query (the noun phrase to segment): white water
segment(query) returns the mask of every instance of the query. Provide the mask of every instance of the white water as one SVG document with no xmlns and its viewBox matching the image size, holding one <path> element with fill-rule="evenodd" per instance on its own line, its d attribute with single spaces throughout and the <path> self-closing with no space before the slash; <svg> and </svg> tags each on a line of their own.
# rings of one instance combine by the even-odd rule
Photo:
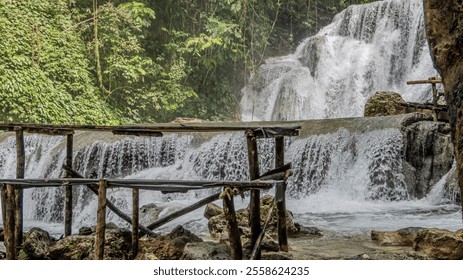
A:
<svg viewBox="0 0 463 280">
<path fill-rule="evenodd" d="M 430 97 L 426 94 L 427 88 L 413 87 L 414 94 L 403 84 L 407 79 L 425 78 L 434 74 L 424 37 L 421 0 L 391 0 L 362 6 L 354 6 L 337 16 L 331 25 L 322 30 L 317 37 L 309 38 L 301 44 L 295 54 L 284 57 L 269 59 L 254 78 L 254 84 L 245 87 L 242 103 L 244 120 L 324 118 L 360 116 L 365 99 L 377 90 L 393 90 L 401 92 L 409 100 L 423 100 Z M 344 233 L 366 233 L 373 229 L 395 229 L 412 226 L 449 228 L 453 230 L 462 226 L 460 208 L 445 201 L 443 190 L 444 178 L 434 187 L 429 196 L 421 200 L 414 198 L 404 179 L 402 134 L 398 128 L 382 128 L 364 132 L 353 132 L 342 128 L 332 133 L 291 139 L 286 142 L 286 161 L 293 164 L 294 174 L 288 182 L 288 208 L 293 211 L 298 222 L 307 226 L 315 226 Z M 245 140 L 242 134 L 229 134 L 204 140 L 190 135 L 168 135 L 162 138 L 114 138 L 101 135 L 77 134 L 74 168 L 89 178 L 114 177 L 176 179 L 213 179 L 238 180 L 247 178 L 247 157 Z M 26 136 L 27 178 L 61 177 L 60 165 L 64 162 L 64 141 L 59 137 Z M 62 232 L 63 191 L 59 189 L 47 190 L 29 190 L 25 192 L 26 218 L 25 227 L 42 226 L 59 236 Z M 154 203 L 164 208 L 161 216 L 206 196 L 202 192 L 165 196 L 152 192 L 142 192 L 141 204 Z M 96 200 L 84 187 L 76 192 L 73 230 L 95 224 Z M 15 154 L 13 138 L 0 138 L 0 178 L 15 178 Z M 179 223 L 201 234 L 208 230 L 201 209 L 169 224 L 159 230 L 168 230 Z M 261 140 L 259 146 L 262 173 L 272 167 L 272 140 Z M 129 191 L 119 189 L 108 192 L 108 196 L 119 207 L 130 214 L 131 200 Z M 121 225 L 125 225 L 111 213 L 109 219 Z M 248 201 L 237 201 L 243 208 Z"/>
<path fill-rule="evenodd" d="M 422 101 L 431 98 L 428 86 L 407 86 L 405 81 L 427 78 L 438 74 L 433 68 L 425 35 L 422 0 L 389 0 L 363 5 L 352 6 L 336 16 L 331 24 L 324 28 L 315 36 L 305 39 L 293 54 L 282 57 L 268 59 L 265 64 L 261 65 L 253 76 L 250 83 L 244 88 L 241 103 L 243 121 L 317 119 L 363 116 L 363 108 L 367 98 L 377 91 L 398 91 L 407 101 Z"/>
</svg>

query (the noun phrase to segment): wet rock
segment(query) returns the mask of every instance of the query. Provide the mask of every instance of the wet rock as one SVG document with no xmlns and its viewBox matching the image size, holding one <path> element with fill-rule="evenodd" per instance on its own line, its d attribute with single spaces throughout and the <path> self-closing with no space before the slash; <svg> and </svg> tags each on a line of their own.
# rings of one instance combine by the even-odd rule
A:
<svg viewBox="0 0 463 280">
<path fill-rule="evenodd" d="M 50 246 L 53 244 L 54 240 L 48 232 L 42 229 L 38 228 L 32 228 L 27 234 L 23 243 L 23 250 L 26 255 L 28 259 L 46 259 L 49 252 Z"/>
<path fill-rule="evenodd" d="M 155 254 L 151 253 L 139 253 L 135 259 L 138 260 L 159 260 L 159 258 L 157 258 Z"/>
<path fill-rule="evenodd" d="M 6 257 L 6 249 L 3 243 L 4 242 L 0 242 L 0 260 L 3 259 L 7 258 Z"/>
<path fill-rule="evenodd" d="M 404 114 L 405 112 L 404 108 L 399 104 L 405 103 L 405 101 L 400 94 L 393 92 L 377 92 L 369 98 L 365 104 L 364 115 L 366 117 L 383 116 Z"/>
<path fill-rule="evenodd" d="M 372 259 L 368 254 L 362 253 L 364 254 L 360 254 L 352 257 L 346 258 L 344 259 L 349 260 L 370 260 Z"/>
<path fill-rule="evenodd" d="M 2 228 L 0 228 L 0 242 L 3 242 L 4 240 L 4 229 Z"/>
<path fill-rule="evenodd" d="M 379 245 L 386 246 L 413 246 L 416 238 L 419 233 L 424 230 L 424 228 L 416 227 L 410 227 L 408 228 L 400 229 L 396 231 L 379 231 L 371 230 L 371 240 L 376 241 Z"/>
<path fill-rule="evenodd" d="M 261 261 L 262 260 L 292 260 L 294 259 L 292 255 L 288 253 L 282 252 L 269 252 L 271 253 L 264 252 L 266 253 L 262 253 Z"/>
<path fill-rule="evenodd" d="M 231 255 L 230 248 L 227 244 L 223 243 L 218 243 L 207 241 L 209 242 L 201 242 L 189 243 L 185 246 L 183 254 L 181 258 L 183 260 L 231 260 Z"/>
<path fill-rule="evenodd" d="M 415 244 L 414 249 L 419 253 L 425 256 L 429 259 L 452 260 L 459 260 L 463 259 L 463 229 L 456 232 L 452 232 L 447 230 L 437 229 L 427 229 L 420 232 L 417 236 L 415 240 Z"/>
<path fill-rule="evenodd" d="M 165 260 L 177 260 L 183 255 L 185 246 L 189 243 L 202 242 L 202 239 L 185 229 L 181 226 L 178 226 L 170 233 L 166 235 L 162 235 L 154 237 L 150 237 L 146 236 L 140 239 L 140 253 L 150 253 L 154 254 L 157 258 Z"/>
<path fill-rule="evenodd" d="M 95 236 L 87 236 L 73 235 L 60 240 L 50 247 L 50 251 L 48 256 L 50 259 L 65 260 L 83 260 L 94 259 L 95 255 Z M 105 234 L 104 259 L 115 260 L 131 259 L 131 232 L 125 229 L 118 228 L 116 229 L 108 229 Z"/>
<path fill-rule="evenodd" d="M 207 219 L 209 219 L 212 217 L 219 215 L 223 213 L 223 209 L 219 206 L 213 203 L 210 203 L 206 205 L 203 216 Z"/>
<path fill-rule="evenodd" d="M 93 234 L 94 232 L 91 227 L 83 227 L 79 229 L 78 234 L 79 235 L 80 235 L 84 236 Z"/>
<path fill-rule="evenodd" d="M 159 207 L 155 204 L 154 203 L 150 203 L 141 207 L 139 211 L 140 218 L 139 220 L 140 224 L 144 225 L 148 225 L 156 221 L 158 218 L 163 209 Z"/>
<path fill-rule="evenodd" d="M 323 231 L 320 229 L 316 227 L 306 227 L 297 223 L 295 223 L 296 229 L 297 227 L 297 232 L 292 232 L 288 233 L 288 236 L 291 237 L 295 238 L 302 237 L 322 237 L 325 235 Z"/>
</svg>

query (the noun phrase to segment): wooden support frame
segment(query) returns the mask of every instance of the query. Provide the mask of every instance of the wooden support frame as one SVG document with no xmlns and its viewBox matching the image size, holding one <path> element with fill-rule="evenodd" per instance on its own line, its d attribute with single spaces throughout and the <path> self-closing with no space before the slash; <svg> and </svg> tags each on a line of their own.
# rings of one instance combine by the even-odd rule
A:
<svg viewBox="0 0 463 280">
<path fill-rule="evenodd" d="M 260 190 L 251 190 L 250 199 L 250 215 L 251 241 L 251 247 L 254 248 L 259 236 L 261 231 L 260 206 Z M 254 134 L 253 130 L 247 130 L 245 134 L 247 139 L 248 159 L 248 163 L 249 177 L 251 181 L 259 178 L 259 167 L 258 156 L 257 139 Z M 261 254 L 259 249 L 256 254 L 256 259 L 260 259 Z"/>
<path fill-rule="evenodd" d="M 68 184 L 65 188 L 65 211 L 64 215 L 65 227 L 65 236 L 69 236 L 72 235 L 72 227 L 73 207 L 72 209 L 73 203 L 73 186 Z M 65 165 L 72 168 L 73 160 L 73 134 L 68 134 L 66 137 L 66 158 Z M 70 178 L 73 175 L 68 171 L 66 171 L 66 177 Z"/>
<path fill-rule="evenodd" d="M 13 185 L 9 184 L 6 187 L 6 221 L 4 231 L 4 241 L 6 249 L 6 260 L 16 260 L 16 247 L 15 228 L 16 230 L 15 221 L 15 190 Z"/>
<path fill-rule="evenodd" d="M 99 184 L 98 195 L 97 223 L 96 227 L 95 248 L 95 259 L 99 260 L 103 260 L 104 258 L 105 231 L 106 229 L 106 194 L 107 180 L 100 180 Z"/>
<path fill-rule="evenodd" d="M 223 207 L 224 215 L 226 219 L 230 245 L 231 249 L 231 255 L 232 259 L 237 260 L 243 260 L 243 253 L 242 246 L 238 224 L 236 217 L 234 202 L 234 196 L 232 190 L 229 188 L 225 188 L 223 195 Z"/>
<path fill-rule="evenodd" d="M 14 192 L 15 200 L 15 236 L 15 246 L 22 246 L 23 232 L 23 190 L 19 188 L 15 188 Z M 20 179 L 24 178 L 25 174 L 25 157 L 24 134 L 24 130 L 20 127 L 15 127 L 16 143 L 17 166 L 16 167 L 16 178 Z"/>
<path fill-rule="evenodd" d="M 136 188 L 135 187 L 132 191 L 132 244 L 132 255 L 133 259 L 135 259 L 138 253 L 139 247 L 139 194 L 140 190 Z"/>
<path fill-rule="evenodd" d="M 275 197 L 275 201 L 277 209 L 277 213 L 278 217 L 277 224 L 278 238 L 279 246 L 281 251 L 288 252 L 288 240 L 286 218 L 286 201 L 285 203 L 286 182 L 276 184 Z M 275 137 L 275 168 L 278 168 L 284 166 L 284 137 Z"/>
</svg>

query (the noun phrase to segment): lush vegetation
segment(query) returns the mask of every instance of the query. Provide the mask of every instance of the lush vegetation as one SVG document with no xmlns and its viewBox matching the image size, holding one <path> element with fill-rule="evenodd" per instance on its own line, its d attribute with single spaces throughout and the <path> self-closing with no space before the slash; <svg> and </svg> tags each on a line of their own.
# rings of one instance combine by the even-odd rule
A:
<svg viewBox="0 0 463 280">
<path fill-rule="evenodd" d="M 331 20 L 332 16 L 348 5 L 372 1 L 362 0 L 266 0 L 158 0 L 154 1 L 92 0 L 0 0 L 0 104 L 1 122 L 70 123 L 82 124 L 86 123 L 107 124 L 169 121 L 179 116 L 218 120 L 237 118 L 237 97 L 249 74 L 268 56 L 287 52 L 297 44 L 300 39 L 316 31 Z"/>
</svg>

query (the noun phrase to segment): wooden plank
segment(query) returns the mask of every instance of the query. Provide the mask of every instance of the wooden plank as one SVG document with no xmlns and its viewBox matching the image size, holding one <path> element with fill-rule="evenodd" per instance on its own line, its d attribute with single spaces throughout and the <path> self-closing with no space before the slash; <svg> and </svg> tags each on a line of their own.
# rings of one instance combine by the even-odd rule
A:
<svg viewBox="0 0 463 280">
<path fill-rule="evenodd" d="M 153 230 L 179 217 L 189 213 L 201 207 L 219 199 L 220 193 L 217 193 L 200 200 L 193 204 L 177 211 L 156 221 L 151 224 L 147 226 L 148 229 Z"/>
<path fill-rule="evenodd" d="M 14 193 L 15 191 L 15 246 L 22 246 L 23 232 L 23 190 L 20 188 L 15 188 Z M 16 167 L 16 178 L 20 179 L 24 178 L 25 174 L 25 154 L 24 137 L 24 133 L 23 129 L 19 127 L 15 127 L 16 143 L 17 166 Z"/>
<path fill-rule="evenodd" d="M 230 188 L 225 188 L 223 196 L 223 207 L 224 215 L 226 219 L 230 245 L 231 249 L 231 255 L 232 259 L 237 260 L 243 260 L 243 253 L 239 229 L 234 206 L 233 194 Z"/>
<path fill-rule="evenodd" d="M 260 190 L 252 190 L 250 196 L 250 217 L 251 239 L 251 246 L 253 249 L 261 232 L 260 215 Z M 247 130 L 246 132 L 248 156 L 248 163 L 249 177 L 251 181 L 257 179 L 259 176 L 259 166 L 258 157 L 257 140 L 252 130 Z M 258 250 L 256 257 L 258 260 L 261 257 L 260 250 Z"/>
<path fill-rule="evenodd" d="M 95 259 L 99 260 L 103 260 L 104 256 L 105 231 L 106 227 L 106 188 L 107 184 L 106 180 L 100 180 L 98 192 L 98 201 L 97 218 L 95 246 Z"/>
<path fill-rule="evenodd" d="M 6 221 L 4 231 L 4 241 L 6 249 L 6 260 L 12 260 L 16 259 L 15 228 L 15 191 L 13 185 L 9 184 L 8 183 L 7 187 L 6 196 Z"/>
<path fill-rule="evenodd" d="M 65 223 L 65 236 L 69 236 L 72 235 L 72 226 L 73 206 L 72 204 L 73 200 L 73 189 L 72 185 L 65 186 L 65 213 L 64 217 Z M 66 159 L 65 164 L 72 168 L 73 162 L 73 134 L 67 135 L 66 155 Z M 66 177 L 72 177 L 72 174 L 66 170 Z"/>
<path fill-rule="evenodd" d="M 277 224 L 278 239 L 279 245 L 281 251 L 288 252 L 289 249 L 288 244 L 288 240 L 286 220 L 286 208 L 285 197 L 286 183 L 278 183 L 276 187 L 275 197 L 278 217 Z M 284 166 L 284 137 L 276 137 L 275 140 L 275 166 L 276 168 Z"/>
<path fill-rule="evenodd" d="M 132 211 L 132 253 L 133 259 L 135 259 L 138 253 L 139 245 L 139 189 L 135 188 L 132 191 L 132 204 L 133 202 Z"/>
<path fill-rule="evenodd" d="M 132 224 L 132 218 L 131 218 L 120 210 L 120 209 L 109 200 L 107 200 L 107 204 L 108 208 L 112 211 L 118 216 L 129 224 Z M 64 165 L 63 168 L 64 169 L 68 172 L 74 177 L 78 178 L 82 178 L 83 176 L 74 170 Z M 86 184 L 85 186 L 89 188 L 91 192 L 98 196 L 98 185 L 96 184 Z M 153 235 L 154 233 L 146 227 L 142 225 L 139 225 L 139 229 L 144 233 L 149 235 Z"/>
</svg>

